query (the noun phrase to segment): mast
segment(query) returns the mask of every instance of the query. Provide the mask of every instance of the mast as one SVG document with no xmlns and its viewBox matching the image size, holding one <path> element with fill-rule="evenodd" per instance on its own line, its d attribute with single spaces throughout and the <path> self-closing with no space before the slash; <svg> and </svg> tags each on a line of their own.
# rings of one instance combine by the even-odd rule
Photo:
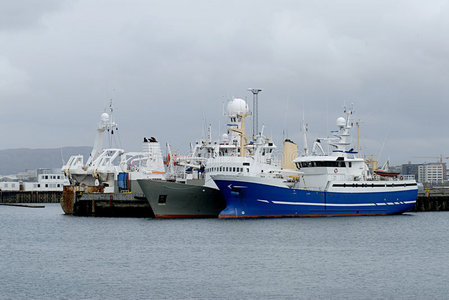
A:
<svg viewBox="0 0 449 300">
<path fill-rule="evenodd" d="M 236 114 L 238 115 L 236 116 L 241 118 L 241 124 L 240 128 L 236 129 L 232 128 L 231 130 L 238 133 L 240 136 L 240 157 L 246 157 L 246 145 L 245 126 L 245 118 L 250 114 L 246 113 L 243 113 L 245 114 Z"/>
<path fill-rule="evenodd" d="M 252 137 L 254 141 L 256 136 L 258 135 L 258 93 L 262 91 L 261 89 L 253 88 L 249 88 L 248 90 L 252 92 L 253 96 L 253 132 Z"/>
<path fill-rule="evenodd" d="M 305 122 L 304 108 L 303 110 L 303 143 L 304 143 L 303 147 L 304 151 L 304 155 L 306 156 L 308 155 L 308 151 L 307 134 L 307 125 Z"/>
<path fill-rule="evenodd" d="M 360 153 L 359 148 L 360 150 L 360 122 L 358 121 L 356 122 L 357 130 L 357 153 Z"/>
<path fill-rule="evenodd" d="M 208 129 L 208 133 L 207 138 L 209 143 L 213 142 L 212 141 L 212 131 L 211 124 L 209 124 Z"/>
<path fill-rule="evenodd" d="M 338 133 L 334 134 L 334 136 L 338 139 L 334 142 L 330 143 L 330 145 L 334 146 L 336 149 L 332 152 L 343 152 L 343 153 L 347 151 L 347 146 L 350 145 L 349 136 L 350 138 L 350 129 L 352 128 L 352 124 L 350 119 L 353 112 L 352 109 L 347 110 L 345 107 L 345 109 L 346 119 L 342 117 L 338 118 L 336 123 L 339 129 Z"/>
<path fill-rule="evenodd" d="M 308 150 L 307 137 L 307 126 L 304 122 L 303 127 L 303 133 L 304 131 L 303 137 L 303 141 L 304 145 L 303 147 L 305 156 L 309 155 L 308 154 Z"/>
<path fill-rule="evenodd" d="M 110 131 L 113 135 L 113 129 L 118 125 L 113 122 L 112 116 L 113 112 L 112 99 L 109 106 L 109 113 L 105 112 L 100 116 L 100 121 L 97 127 L 97 132 L 93 147 L 88 159 L 86 165 L 90 165 L 100 154 L 103 150 L 103 135 L 106 130 Z"/>
</svg>

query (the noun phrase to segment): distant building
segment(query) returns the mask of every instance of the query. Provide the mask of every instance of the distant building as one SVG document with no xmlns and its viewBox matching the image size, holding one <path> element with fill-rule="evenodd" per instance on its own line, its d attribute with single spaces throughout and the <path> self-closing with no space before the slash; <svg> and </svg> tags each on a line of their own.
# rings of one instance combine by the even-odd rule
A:
<svg viewBox="0 0 449 300">
<path fill-rule="evenodd" d="M 38 175 L 38 182 L 23 182 L 23 190 L 26 191 L 62 191 L 64 185 L 69 185 L 69 180 L 61 173 L 57 174 L 46 173 Z"/>
<path fill-rule="evenodd" d="M 419 171 L 418 170 L 420 165 L 422 164 L 413 164 L 410 162 L 407 164 L 403 164 L 401 168 L 401 174 L 404 175 L 414 175 L 416 180 L 419 182 L 418 175 Z"/>
<path fill-rule="evenodd" d="M 36 170 L 28 170 L 19 174 L 15 175 L 7 176 L 0 178 L 0 191 L 11 191 L 15 192 L 20 191 L 34 191 L 51 192 L 62 191 L 64 185 L 68 185 L 69 182 L 65 175 L 60 172 L 55 172 L 51 169 L 40 169 Z"/>
<path fill-rule="evenodd" d="M 20 185 L 22 185 L 18 182 L 0 182 L 0 191 L 19 191 L 20 189 Z"/>
<path fill-rule="evenodd" d="M 424 164 L 419 166 L 418 169 L 418 182 L 432 184 L 442 184 L 446 179 L 447 168 L 446 167 L 446 163 L 427 163 L 429 164 Z"/>
</svg>

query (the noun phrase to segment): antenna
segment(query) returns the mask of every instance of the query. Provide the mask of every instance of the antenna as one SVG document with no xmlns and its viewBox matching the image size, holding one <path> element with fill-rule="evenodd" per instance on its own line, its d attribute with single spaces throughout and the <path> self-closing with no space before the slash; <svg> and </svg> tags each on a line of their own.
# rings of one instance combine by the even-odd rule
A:
<svg viewBox="0 0 449 300">
<path fill-rule="evenodd" d="M 211 143 L 212 141 L 212 131 L 211 124 L 209 124 L 208 129 L 208 134 L 207 139 L 208 137 L 208 142 Z"/>
<path fill-rule="evenodd" d="M 202 132 L 204 140 L 207 140 L 207 123 L 205 113 L 203 112 Z"/>
<path fill-rule="evenodd" d="M 60 150 L 61 158 L 63 165 L 64 166 L 66 164 L 63 157 L 63 150 L 61 146 Z"/>
</svg>

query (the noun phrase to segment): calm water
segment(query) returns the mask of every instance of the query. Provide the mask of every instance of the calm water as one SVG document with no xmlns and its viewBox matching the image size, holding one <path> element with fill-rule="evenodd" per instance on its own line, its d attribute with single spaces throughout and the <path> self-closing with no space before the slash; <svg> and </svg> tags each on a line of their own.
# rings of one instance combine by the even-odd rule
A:
<svg viewBox="0 0 449 300">
<path fill-rule="evenodd" d="M 383 299 L 387 298 L 444 299 L 449 298 L 449 212 L 411 213 L 402 216 L 335 218 L 238 220 L 171 220 L 88 218 L 65 216 L 58 205 L 46 205 L 46 209 L 36 209 L 0 206 L 0 258 L 1 274 L 0 299 L 88 299 L 203 298 L 207 299 L 220 298 L 320 298 Z"/>
</svg>

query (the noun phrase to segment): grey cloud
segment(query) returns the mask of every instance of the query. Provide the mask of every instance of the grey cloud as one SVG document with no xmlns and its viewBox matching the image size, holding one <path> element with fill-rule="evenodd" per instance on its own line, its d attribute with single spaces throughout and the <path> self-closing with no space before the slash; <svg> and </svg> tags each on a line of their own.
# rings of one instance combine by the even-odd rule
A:
<svg viewBox="0 0 449 300">
<path fill-rule="evenodd" d="M 42 16 L 59 8 L 66 1 L 62 0 L 40 0 L 36 1 L 32 0 L 17 0 L 13 1 L 0 1 L 0 31 L 21 30 L 32 28 L 41 21 Z"/>
<path fill-rule="evenodd" d="M 111 97 L 115 100 L 124 148 L 131 150 L 138 148 L 142 136 L 151 133 L 185 151 L 190 141 L 201 136 L 204 120 L 213 124 L 216 137 L 225 120 L 221 116 L 223 100 L 235 96 L 251 98 L 246 89 L 250 87 L 262 87 L 260 119 L 266 125 L 266 134 L 275 136 L 279 144 L 284 131 L 300 142 L 299 126 L 304 110 L 312 135 L 326 136 L 341 112 L 344 104 L 356 103 L 356 118 L 363 120 L 361 131 L 366 151 L 376 153 L 389 131 L 384 152 L 389 152 L 393 160 L 409 160 L 403 156 L 434 151 L 429 143 L 440 138 L 439 148 L 449 147 L 441 121 L 446 117 L 448 92 L 446 82 L 448 77 L 447 38 L 449 10 L 445 2 L 405 1 L 279 1 L 262 3 L 258 1 L 91 1 L 71 1 L 69 5 L 58 6 L 55 1 L 42 2 L 37 8 L 19 2 L 14 6 L 24 14 L 12 24 L 0 25 L 1 28 L 21 28 L 20 34 L 0 31 L 0 74 L 8 74 L 7 69 L 16 70 L 11 79 L 0 84 L 2 102 L 8 100 L 11 106 L 1 112 L 3 126 L 10 128 L 11 136 L 3 133 L 4 147 L 37 147 L 75 145 L 90 145 L 98 116 Z M 418 121 L 425 115 L 427 122 Z"/>
</svg>

